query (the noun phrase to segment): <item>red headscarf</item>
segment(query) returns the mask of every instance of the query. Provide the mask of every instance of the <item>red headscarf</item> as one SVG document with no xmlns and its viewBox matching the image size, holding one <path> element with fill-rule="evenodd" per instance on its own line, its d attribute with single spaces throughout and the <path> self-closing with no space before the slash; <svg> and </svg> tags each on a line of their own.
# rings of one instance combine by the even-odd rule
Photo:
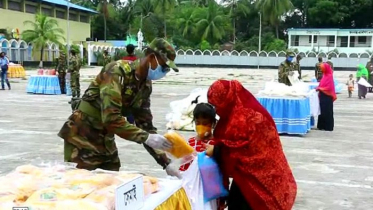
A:
<svg viewBox="0 0 373 210">
<path fill-rule="evenodd" d="M 273 118 L 249 91 L 248 91 L 237 81 L 218 80 L 212 84 L 208 92 L 208 102 L 215 106 L 216 111 L 220 118 L 214 130 L 214 138 L 217 144 L 222 146 L 222 160 L 221 169 L 225 177 L 232 177 L 235 182 L 238 186 L 252 209 L 257 210 L 290 210 L 294 204 L 297 188 L 296 183 L 283 151 L 282 147 Z"/>
<path fill-rule="evenodd" d="M 334 102 L 337 99 L 334 82 L 333 75 L 333 71 L 331 67 L 328 63 L 324 63 L 320 66 L 323 73 L 323 75 L 318 87 L 317 86 L 317 90 L 321 91 L 327 95 L 332 97 Z"/>
</svg>

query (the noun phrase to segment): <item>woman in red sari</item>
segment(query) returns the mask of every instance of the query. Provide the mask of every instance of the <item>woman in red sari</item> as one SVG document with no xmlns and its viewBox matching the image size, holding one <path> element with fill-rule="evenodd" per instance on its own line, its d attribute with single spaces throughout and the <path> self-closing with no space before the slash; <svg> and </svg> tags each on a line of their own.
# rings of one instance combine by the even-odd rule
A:
<svg viewBox="0 0 373 210">
<path fill-rule="evenodd" d="M 233 210 L 290 210 L 294 203 L 297 190 L 297 186 L 289 165 L 284 154 L 274 121 L 270 114 L 261 105 L 252 94 L 248 91 L 237 81 L 218 80 L 212 84 L 208 92 L 208 101 L 216 107 L 216 112 L 220 118 L 216 126 L 213 138 L 217 141 L 215 146 L 210 146 L 207 150 L 207 154 L 214 157 L 218 163 L 226 180 L 229 178 L 233 178 L 228 201 L 228 209 Z"/>
</svg>

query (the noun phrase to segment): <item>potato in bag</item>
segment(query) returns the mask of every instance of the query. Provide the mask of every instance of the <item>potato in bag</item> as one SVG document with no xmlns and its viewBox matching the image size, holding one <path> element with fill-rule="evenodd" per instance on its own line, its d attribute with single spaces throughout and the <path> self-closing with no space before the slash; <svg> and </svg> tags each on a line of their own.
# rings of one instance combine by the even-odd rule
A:
<svg viewBox="0 0 373 210">
<path fill-rule="evenodd" d="M 188 144 L 184 138 L 177 133 L 173 131 L 170 131 L 164 135 L 164 137 L 174 144 L 173 145 L 173 146 L 168 152 L 176 158 L 181 158 L 188 155 L 192 154 L 194 151 L 193 147 L 192 147 L 189 145 Z"/>
<path fill-rule="evenodd" d="M 110 210 L 105 207 L 101 205 L 88 200 L 82 199 L 84 200 L 72 200 L 60 201 L 56 202 L 54 210 L 65 210 L 72 209 L 81 210 L 79 209 L 86 210 Z"/>
<path fill-rule="evenodd" d="M 88 200 L 95 203 L 99 204 L 105 207 L 109 210 L 115 210 L 115 194 L 116 186 L 112 185 L 114 186 L 111 186 L 97 190 L 96 190 L 87 196 L 84 200 Z"/>
</svg>

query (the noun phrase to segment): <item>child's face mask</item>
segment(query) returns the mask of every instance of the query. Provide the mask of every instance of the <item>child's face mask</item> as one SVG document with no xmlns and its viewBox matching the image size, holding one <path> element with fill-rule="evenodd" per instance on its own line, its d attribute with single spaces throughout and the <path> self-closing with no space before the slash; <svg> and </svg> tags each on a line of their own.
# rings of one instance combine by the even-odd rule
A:
<svg viewBox="0 0 373 210">
<path fill-rule="evenodd" d="M 196 130 L 197 134 L 200 139 L 203 139 L 211 135 L 212 131 L 212 127 L 210 124 L 209 126 L 205 125 L 196 125 Z"/>
</svg>

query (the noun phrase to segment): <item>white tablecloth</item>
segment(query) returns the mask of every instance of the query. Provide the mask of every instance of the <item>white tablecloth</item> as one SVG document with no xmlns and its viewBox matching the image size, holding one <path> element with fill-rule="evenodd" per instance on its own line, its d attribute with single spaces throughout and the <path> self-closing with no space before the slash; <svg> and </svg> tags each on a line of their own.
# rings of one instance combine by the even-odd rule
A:
<svg viewBox="0 0 373 210">
<path fill-rule="evenodd" d="M 164 202 L 171 196 L 175 193 L 182 188 L 182 181 L 180 180 L 159 179 L 160 188 L 159 192 L 153 194 L 145 200 L 145 204 L 141 210 L 153 210 L 163 203 Z"/>
</svg>

